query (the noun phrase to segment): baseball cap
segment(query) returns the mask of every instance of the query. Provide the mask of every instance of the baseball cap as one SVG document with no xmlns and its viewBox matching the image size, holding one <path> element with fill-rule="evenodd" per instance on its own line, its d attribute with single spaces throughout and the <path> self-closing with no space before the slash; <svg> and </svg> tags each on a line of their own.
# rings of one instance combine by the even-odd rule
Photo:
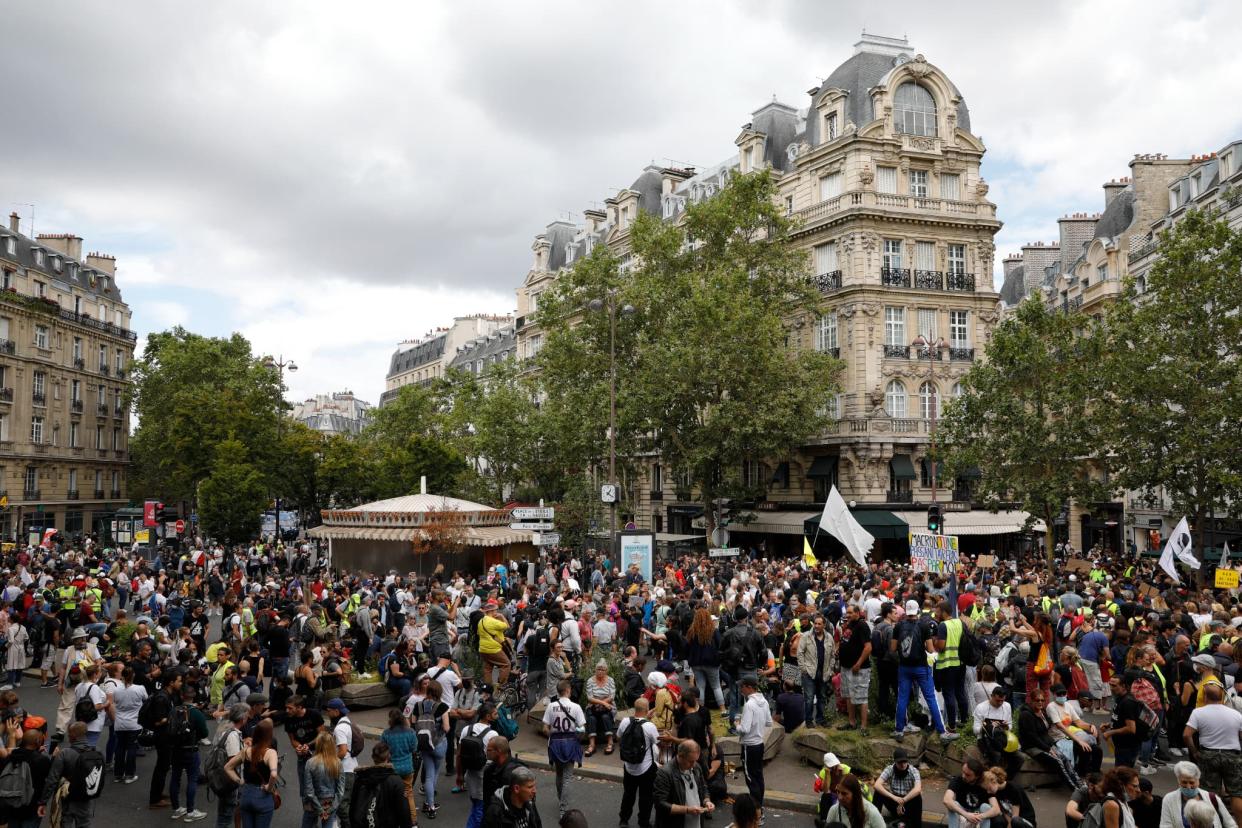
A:
<svg viewBox="0 0 1242 828">
<path fill-rule="evenodd" d="M 828 752 L 823 755 L 823 764 L 825 768 L 832 768 L 841 764 L 839 759 L 833 752 Z"/>
<path fill-rule="evenodd" d="M 341 699 L 337 698 L 328 701 L 324 706 L 324 710 L 333 710 L 346 715 L 349 713 L 349 709 Z"/>
<path fill-rule="evenodd" d="M 907 749 L 900 747 L 898 747 L 893 750 L 892 758 L 894 763 L 902 761 L 909 761 L 909 755 Z"/>
</svg>

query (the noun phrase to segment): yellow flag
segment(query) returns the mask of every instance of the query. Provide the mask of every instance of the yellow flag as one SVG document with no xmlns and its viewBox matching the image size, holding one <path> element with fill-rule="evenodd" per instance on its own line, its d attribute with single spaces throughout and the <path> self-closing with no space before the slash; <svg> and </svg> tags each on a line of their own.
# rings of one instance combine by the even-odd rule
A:
<svg viewBox="0 0 1242 828">
<path fill-rule="evenodd" d="M 804 535 L 804 563 L 808 570 L 816 567 L 818 562 L 813 552 L 810 543 Z"/>
</svg>

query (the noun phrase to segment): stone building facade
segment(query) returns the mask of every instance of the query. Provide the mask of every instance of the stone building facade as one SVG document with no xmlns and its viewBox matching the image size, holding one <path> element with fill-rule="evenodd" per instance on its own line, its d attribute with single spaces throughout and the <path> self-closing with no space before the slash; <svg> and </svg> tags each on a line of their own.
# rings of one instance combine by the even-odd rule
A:
<svg viewBox="0 0 1242 828">
<path fill-rule="evenodd" d="M 397 395 L 401 387 L 412 384 L 428 387 L 436 379 L 443 376 L 459 349 L 480 336 L 486 336 L 513 324 L 513 317 L 508 315 L 476 314 L 455 318 L 451 326 L 434 330 L 419 339 L 402 343 L 392 357 L 379 405 L 383 406 Z"/>
<path fill-rule="evenodd" d="M 820 290 L 820 302 L 789 322 L 791 344 L 829 351 L 844 361 L 840 393 L 825 393 L 824 405 L 834 422 L 788 457 L 755 458 L 740 470 L 745 482 L 764 486 L 771 505 L 822 502 L 834 483 L 849 501 L 911 508 L 931 500 L 931 466 L 926 461 L 935 417 L 986 345 L 999 315 L 999 296 L 992 288 L 994 236 L 1001 225 L 979 169 L 985 147 L 972 130 L 967 103 L 947 75 L 900 39 L 864 34 L 853 55 L 811 91 L 803 108 L 772 101 L 756 111 L 734 140 L 738 154 L 707 170 L 649 167 L 629 186 L 604 202 L 605 209 L 586 211 L 582 225 L 556 221 L 534 240 L 534 263 L 518 292 L 518 354 L 527 358 L 538 350 L 543 333 L 528 321 L 542 291 L 595 244 L 610 244 L 625 261 L 629 228 L 640 209 L 667 221 L 678 221 L 689 203 L 712 196 L 732 174 L 770 169 L 785 208 L 798 223 L 795 239 L 807 252 L 811 277 Z M 636 523 L 661 531 L 686 531 L 694 512 L 686 491 L 651 457 L 641 478 L 627 486 Z M 940 500 L 969 499 L 969 481 L 939 481 Z"/>
<path fill-rule="evenodd" d="M 294 406 L 289 416 L 294 420 L 301 422 L 311 429 L 326 435 L 358 435 L 371 421 L 371 404 L 357 397 L 349 390 L 342 392 L 334 392 L 330 394 L 318 394 Z"/>
<path fill-rule="evenodd" d="M 20 218 L 14 213 L 7 227 L 0 226 L 0 498 L 0 537 L 26 539 L 27 533 L 51 527 L 71 535 L 94 531 L 105 537 L 111 515 L 129 501 L 126 481 L 129 464 L 129 373 L 136 341 L 129 308 L 120 294 L 114 257 L 100 253 L 82 254 L 82 239 L 72 234 L 40 234 L 32 238 L 21 232 Z"/>
</svg>

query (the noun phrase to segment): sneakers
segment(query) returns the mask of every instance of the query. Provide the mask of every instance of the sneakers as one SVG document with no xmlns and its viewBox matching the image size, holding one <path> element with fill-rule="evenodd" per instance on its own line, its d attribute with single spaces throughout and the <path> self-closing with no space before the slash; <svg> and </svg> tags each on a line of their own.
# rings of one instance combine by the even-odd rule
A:
<svg viewBox="0 0 1242 828">
<path fill-rule="evenodd" d="M 902 742 L 904 740 L 905 734 L 903 731 L 894 731 L 889 735 L 898 742 Z"/>
<path fill-rule="evenodd" d="M 910 733 L 917 733 L 921 732 L 921 728 L 913 723 L 908 723 L 903 732 Z"/>
<path fill-rule="evenodd" d="M 39 686 L 45 689 L 49 688 L 53 688 L 57 686 L 57 682 L 54 680 L 43 681 Z"/>
<path fill-rule="evenodd" d="M 124 777 L 123 784 L 132 784 L 138 781 L 138 776 L 134 775 L 132 776 Z"/>
<path fill-rule="evenodd" d="M 178 820 L 183 818 L 188 813 L 187 809 L 183 807 L 179 807 L 170 814 L 170 819 L 174 820 Z"/>
<path fill-rule="evenodd" d="M 1171 747 L 1168 751 L 1173 757 L 1182 758 L 1186 756 L 1186 750 L 1182 748 Z"/>
<path fill-rule="evenodd" d="M 196 809 L 187 813 L 184 818 L 184 822 L 193 822 L 203 819 L 208 815 L 204 812 Z"/>
<path fill-rule="evenodd" d="M 212 742 L 210 738 L 204 738 L 199 741 L 199 745 L 207 746 L 211 746 Z"/>
<path fill-rule="evenodd" d="M 942 742 L 950 742 L 958 739 L 961 735 L 956 732 L 946 731 L 940 734 L 940 738 Z"/>
<path fill-rule="evenodd" d="M 1145 764 L 1139 763 L 1137 767 L 1140 774 L 1146 776 L 1154 775 L 1157 771 L 1157 770 L 1154 766 Z"/>
</svg>

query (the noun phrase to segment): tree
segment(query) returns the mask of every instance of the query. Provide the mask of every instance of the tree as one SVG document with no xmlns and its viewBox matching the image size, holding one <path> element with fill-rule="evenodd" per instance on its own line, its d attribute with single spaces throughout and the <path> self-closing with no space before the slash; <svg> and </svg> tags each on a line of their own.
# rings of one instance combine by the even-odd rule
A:
<svg viewBox="0 0 1242 828">
<path fill-rule="evenodd" d="M 682 223 L 669 224 L 643 213 L 631 228 L 632 262 L 623 269 L 610 252 L 596 252 L 559 281 L 538 318 L 549 333 L 539 361 L 549 404 L 566 425 L 579 455 L 600 463 L 607 420 L 610 322 L 606 313 L 582 311 L 592 299 L 635 310 L 616 317 L 618 373 L 617 436 L 619 456 L 658 455 L 667 468 L 686 471 L 705 508 L 709 531 L 714 527 L 713 500 L 745 493 L 741 478 L 743 461 L 782 456 L 825 425 L 825 403 L 835 391 L 840 363 L 825 353 L 788 347 L 789 325 L 817 304 L 820 296 L 809 283 L 807 254 L 789 241 L 790 221 L 776 205 L 776 187 L 767 173 L 736 177 L 714 197 L 689 207 Z"/>
<path fill-rule="evenodd" d="M 1091 475 L 1086 462 L 1103 454 L 1098 372 L 1102 339 L 1096 335 L 1089 317 L 1052 311 L 1037 297 L 1030 297 L 996 327 L 983 360 L 976 363 L 962 381 L 963 396 L 947 405 L 938 433 L 951 474 L 977 467 L 981 475 L 975 494 L 994 510 L 1003 502 L 1021 502 L 1022 508 L 1046 522 L 1046 555 L 1053 555 L 1053 526 L 1057 517 L 1072 499 L 1084 504 L 1105 499 L 1109 488 Z"/>
<path fill-rule="evenodd" d="M 229 544 L 243 543 L 257 536 L 260 529 L 261 513 L 267 504 L 266 485 L 262 474 L 248 462 L 248 451 L 240 441 L 230 437 L 217 445 L 210 475 L 198 487 L 198 508 L 204 528 L 208 534 Z"/>
<path fill-rule="evenodd" d="M 361 435 L 366 463 L 373 482 L 372 495 L 381 499 L 418 492 L 421 477 L 426 476 L 429 491 L 439 494 L 456 493 L 459 476 L 469 468 L 464 456 L 449 438 L 448 423 L 438 395 L 435 390 L 409 384 L 401 389 L 396 398 L 377 410 L 373 422 Z"/>
<path fill-rule="evenodd" d="M 317 486 L 320 499 L 319 508 L 349 508 L 376 498 L 377 491 L 370 467 L 369 453 L 363 440 L 347 435 L 335 434 L 325 438 L 317 469 Z"/>
<path fill-rule="evenodd" d="M 1102 374 L 1107 388 L 1106 406 L 1110 459 L 1122 487 L 1151 494 L 1162 486 L 1176 511 L 1191 517 L 1202 551 L 1207 518 L 1213 515 L 1236 515 L 1242 506 L 1242 291 L 1242 231 L 1232 229 L 1216 212 L 1191 210 L 1160 237 L 1158 259 L 1147 274 L 1142 291 L 1131 279 L 1104 319 L 1109 349 Z"/>
<path fill-rule="evenodd" d="M 277 423 L 285 408 L 278 376 L 255 358 L 246 339 L 236 333 L 229 339 L 204 337 L 179 328 L 150 335 L 141 358 L 134 363 L 132 397 L 138 426 L 131 443 L 134 467 L 131 491 L 172 501 L 191 501 L 200 483 L 210 474 L 220 443 L 233 438 L 243 445 L 256 466 L 266 477 L 277 467 L 279 454 L 276 437 Z"/>
<path fill-rule="evenodd" d="M 273 491 L 281 497 L 282 507 L 286 509 L 295 507 L 305 520 L 310 519 L 309 525 L 316 525 L 319 510 L 327 507 L 326 499 L 321 495 L 320 469 L 326 439 L 324 435 L 301 422 L 289 420 L 282 424 L 279 442 L 279 460 L 274 476 Z"/>
</svg>

